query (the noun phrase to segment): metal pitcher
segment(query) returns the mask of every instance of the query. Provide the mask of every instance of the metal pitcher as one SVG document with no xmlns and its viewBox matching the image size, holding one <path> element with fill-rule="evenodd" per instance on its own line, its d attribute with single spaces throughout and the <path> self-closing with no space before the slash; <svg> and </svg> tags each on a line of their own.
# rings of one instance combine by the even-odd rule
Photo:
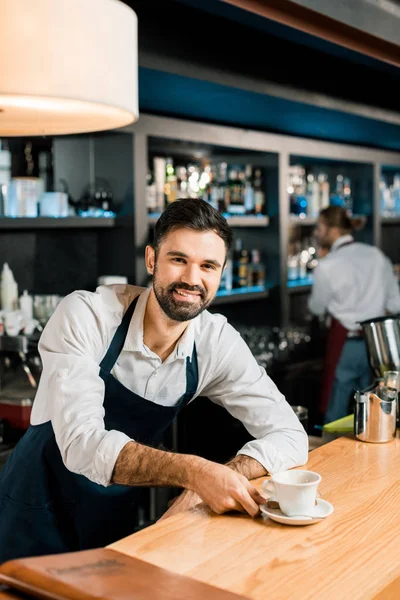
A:
<svg viewBox="0 0 400 600">
<path fill-rule="evenodd" d="M 390 316 L 385 316 L 361 322 L 360 324 L 363 330 L 371 366 L 375 373 L 376 377 L 380 378 L 384 376 L 385 371 L 389 371 L 400 370 L 400 315 L 394 315 Z"/>
<path fill-rule="evenodd" d="M 391 442 L 396 436 L 397 391 L 397 390 L 386 387 L 377 387 L 372 391 L 356 391 L 355 396 L 354 433 L 356 438 L 364 442 L 379 443 Z"/>
</svg>

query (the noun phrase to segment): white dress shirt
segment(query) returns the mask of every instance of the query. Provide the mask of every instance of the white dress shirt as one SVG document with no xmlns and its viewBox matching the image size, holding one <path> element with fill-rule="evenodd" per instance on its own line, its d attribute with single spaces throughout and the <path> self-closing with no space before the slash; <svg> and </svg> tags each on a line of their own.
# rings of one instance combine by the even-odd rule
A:
<svg viewBox="0 0 400 600">
<path fill-rule="evenodd" d="M 39 344 L 39 350 L 43 363 L 43 371 L 32 410 L 31 423 L 37 425 L 51 420 L 56 439 L 65 465 L 68 469 L 104 486 L 109 485 L 117 457 L 130 438 L 120 431 L 106 431 L 104 423 L 104 383 L 99 374 L 99 365 L 128 306 L 136 296 L 140 295 L 128 332 L 123 349 L 112 372 L 113 376 L 130 390 L 149 401 L 166 406 L 175 406 L 186 389 L 186 357 L 191 357 L 195 340 L 198 357 L 199 381 L 196 396 L 202 395 L 225 408 L 242 423 L 254 438 L 238 452 L 256 459 L 271 473 L 304 464 L 308 456 L 308 439 L 296 415 L 265 371 L 256 362 L 249 348 L 239 334 L 222 315 L 215 315 L 206 311 L 191 321 L 172 353 L 164 362 L 145 346 L 143 339 L 143 319 L 150 290 L 127 285 L 99 286 L 95 292 L 77 291 L 64 298 L 44 329 Z M 221 445 L 224 434 L 221 430 Z"/>
<path fill-rule="evenodd" d="M 362 243 L 353 243 L 343 246 L 354 240 L 350 234 L 339 238 L 333 245 L 329 254 L 321 260 L 315 270 L 314 282 L 308 305 L 311 312 L 316 315 L 322 315 L 326 312 L 337 319 L 345 327 L 350 330 L 356 330 L 360 328 L 359 322 L 373 318 L 384 316 L 385 312 L 395 313 L 400 312 L 400 295 L 399 284 L 394 274 L 391 262 L 378 248 Z"/>
</svg>

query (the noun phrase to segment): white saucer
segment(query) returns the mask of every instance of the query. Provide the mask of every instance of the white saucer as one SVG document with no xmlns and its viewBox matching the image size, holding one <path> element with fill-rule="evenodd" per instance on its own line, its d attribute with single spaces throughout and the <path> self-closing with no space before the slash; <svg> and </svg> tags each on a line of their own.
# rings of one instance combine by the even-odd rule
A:
<svg viewBox="0 0 400 600">
<path fill-rule="evenodd" d="M 334 508 L 329 502 L 320 498 L 317 498 L 317 504 L 314 517 L 302 516 L 291 517 L 286 515 L 279 509 L 272 509 L 267 507 L 267 504 L 259 506 L 262 514 L 279 523 L 295 526 L 310 525 L 318 522 L 329 516 L 333 512 Z M 277 500 L 273 497 L 270 497 L 269 500 Z"/>
</svg>

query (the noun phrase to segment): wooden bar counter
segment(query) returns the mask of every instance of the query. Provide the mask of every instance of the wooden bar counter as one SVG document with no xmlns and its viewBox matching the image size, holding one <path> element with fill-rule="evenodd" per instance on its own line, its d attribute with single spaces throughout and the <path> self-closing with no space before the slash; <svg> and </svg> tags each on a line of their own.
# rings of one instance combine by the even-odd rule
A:
<svg viewBox="0 0 400 600">
<path fill-rule="evenodd" d="M 348 438 L 341 438 L 311 452 L 306 468 L 321 473 L 322 479 L 319 489 L 322 497 L 333 504 L 335 512 L 325 520 L 308 526 L 290 527 L 263 518 L 253 519 L 239 513 L 219 516 L 212 513 L 203 505 L 165 520 L 113 544 L 110 548 L 176 572 L 255 600 L 319 599 L 324 600 L 358 600 L 400 598 L 400 438 L 388 444 L 367 444 Z M 261 487 L 263 479 L 258 479 L 254 485 Z"/>
</svg>

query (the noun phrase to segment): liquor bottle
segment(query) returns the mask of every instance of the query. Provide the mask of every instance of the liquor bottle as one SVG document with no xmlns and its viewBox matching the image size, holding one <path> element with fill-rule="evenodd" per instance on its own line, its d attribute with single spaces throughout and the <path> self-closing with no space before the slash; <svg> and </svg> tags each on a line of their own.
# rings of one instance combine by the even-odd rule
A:
<svg viewBox="0 0 400 600">
<path fill-rule="evenodd" d="M 331 195 L 330 201 L 331 205 L 338 206 L 344 206 L 344 195 L 343 190 L 344 186 L 343 181 L 343 175 L 339 174 L 338 174 L 336 178 L 335 187 Z"/>
<path fill-rule="evenodd" d="M 296 216 L 304 216 L 307 212 L 306 184 L 305 175 L 305 168 L 301 165 L 294 165 L 289 167 L 288 174 L 289 179 L 288 184 L 288 189 L 290 205 L 290 213 Z"/>
<path fill-rule="evenodd" d="M 247 164 L 245 168 L 245 180 L 244 199 L 244 203 L 245 213 L 252 216 L 255 212 L 255 193 L 252 180 L 252 165 Z"/>
<path fill-rule="evenodd" d="M 353 215 L 353 201 L 351 187 L 351 182 L 350 178 L 344 176 L 343 181 L 343 205 L 349 215 Z"/>
<path fill-rule="evenodd" d="M 157 212 L 157 198 L 156 185 L 153 174 L 151 170 L 149 170 L 146 177 L 146 206 L 148 214 L 155 213 Z"/>
<path fill-rule="evenodd" d="M 234 215 L 242 215 L 245 213 L 244 202 L 244 173 L 240 171 L 236 168 L 231 168 L 229 172 L 229 206 L 227 207 L 229 214 Z"/>
<path fill-rule="evenodd" d="M 217 176 L 218 198 L 218 209 L 221 214 L 226 213 L 227 209 L 229 205 L 229 188 L 227 178 L 227 162 L 222 162 L 217 164 Z"/>
<path fill-rule="evenodd" d="M 242 240 L 239 238 L 235 240 L 234 245 L 232 260 L 233 287 L 236 288 L 240 287 L 239 284 L 239 264 L 241 253 L 243 246 Z"/>
<path fill-rule="evenodd" d="M 310 217 L 317 217 L 319 213 L 320 201 L 320 187 L 318 182 L 315 176 L 311 173 L 307 175 L 307 190 L 306 194 L 307 200 L 307 212 Z"/>
<path fill-rule="evenodd" d="M 185 166 L 177 165 L 176 169 L 175 169 L 177 185 L 177 199 L 186 198 L 188 193 L 187 170 Z"/>
<path fill-rule="evenodd" d="M 222 273 L 219 289 L 226 291 L 231 291 L 233 286 L 233 266 L 232 259 L 230 255 L 228 255 L 225 267 Z"/>
<path fill-rule="evenodd" d="M 166 160 L 166 171 L 164 191 L 165 193 L 165 200 L 166 206 L 177 200 L 177 178 L 175 174 L 175 170 L 173 164 L 173 160 L 170 156 Z"/>
<path fill-rule="evenodd" d="M 242 249 L 240 252 L 238 270 L 238 287 L 247 287 L 248 283 L 248 274 L 249 254 L 246 249 Z"/>
<path fill-rule="evenodd" d="M 327 175 L 321 172 L 318 176 L 318 180 L 320 187 L 320 211 L 328 207 L 330 203 L 330 188 Z"/>
<path fill-rule="evenodd" d="M 165 207 L 165 190 L 166 168 L 166 159 L 162 157 L 154 157 L 153 162 L 153 166 L 154 180 L 156 188 L 156 213 L 162 213 Z"/>
<path fill-rule="evenodd" d="M 261 169 L 255 169 L 253 187 L 254 185 L 254 190 L 255 212 L 257 214 L 263 214 L 264 210 L 265 202 L 265 194 L 263 188 L 263 182 Z"/>
<path fill-rule="evenodd" d="M 248 280 L 247 284 L 249 287 L 258 286 L 264 287 L 265 283 L 265 268 L 260 259 L 260 251 L 257 249 L 253 249 L 250 254 L 251 258 L 251 261 L 248 266 Z"/>
</svg>

